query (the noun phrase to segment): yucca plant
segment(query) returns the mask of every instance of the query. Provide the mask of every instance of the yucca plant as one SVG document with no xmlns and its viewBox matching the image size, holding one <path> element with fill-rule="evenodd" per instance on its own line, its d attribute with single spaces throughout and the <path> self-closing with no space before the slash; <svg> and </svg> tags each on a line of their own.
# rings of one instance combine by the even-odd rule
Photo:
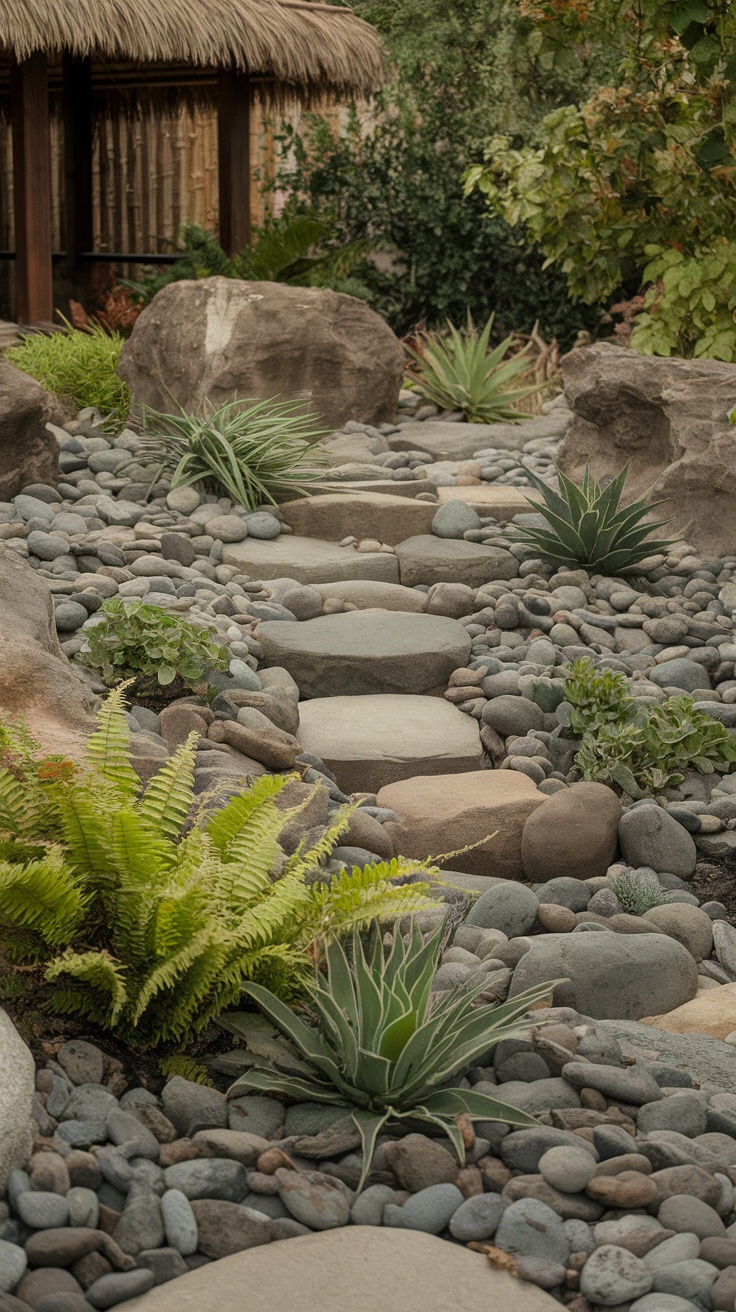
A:
<svg viewBox="0 0 736 1312">
<path fill-rule="evenodd" d="M 551 994 L 555 983 L 545 983 L 500 1006 L 474 1005 L 486 982 L 432 996 L 431 989 L 443 935 L 442 928 L 425 941 L 415 925 L 406 941 L 395 927 L 387 951 L 378 933 L 367 950 L 357 932 L 353 935 L 351 960 L 338 940 L 327 944 L 324 954 L 326 974 L 318 972 L 309 992 L 309 1019 L 302 1019 L 265 987 L 249 981 L 242 988 L 283 1036 L 264 1049 L 262 1027 L 256 1026 L 258 1039 L 252 1048 L 255 1064 L 233 1084 L 229 1096 L 255 1091 L 276 1093 L 299 1099 L 349 1107 L 364 1144 L 361 1190 L 369 1172 L 377 1136 L 389 1120 L 420 1120 L 439 1127 L 449 1136 L 462 1165 L 464 1158 L 463 1136 L 456 1117 L 532 1126 L 535 1118 L 485 1094 L 450 1084 L 499 1041 L 517 1035 L 534 1024 L 521 1018 Z M 247 1041 L 253 1033 L 253 1017 L 243 1013 L 220 1018 L 227 1029 Z"/>
<path fill-rule="evenodd" d="M 216 812 L 194 798 L 195 733 L 150 781 L 143 795 L 128 756 L 129 736 L 122 693 L 117 690 L 103 705 L 82 766 L 52 758 L 36 760 L 36 745 L 23 727 L 6 726 L 0 738 L 0 941 L 14 960 L 42 963 L 46 980 L 61 985 L 50 1001 L 57 1011 L 85 1016 L 136 1046 L 183 1038 L 203 1028 L 222 1008 L 236 1004 L 244 977 L 257 976 L 292 997 L 308 984 L 315 936 L 329 936 L 433 906 L 425 885 L 394 882 L 417 863 L 382 863 L 343 877 L 334 888 L 313 889 L 305 879 L 333 849 L 354 807 L 344 807 L 316 843 L 304 843 L 285 861 L 278 840 L 283 827 L 309 802 L 281 810 L 274 801 L 289 781 L 278 776 L 262 775 Z"/>
<path fill-rule="evenodd" d="M 559 493 L 528 469 L 528 476 L 543 498 L 541 503 L 527 497 L 532 508 L 543 516 L 550 528 L 523 526 L 520 530 L 525 541 L 537 550 L 543 558 L 553 564 L 579 566 L 601 574 L 618 575 L 634 571 L 637 565 L 649 556 L 669 550 L 674 540 L 652 540 L 650 535 L 669 521 L 649 522 L 646 517 L 659 502 L 649 503 L 643 498 L 619 508 L 629 468 L 629 463 L 603 489 L 590 475 L 587 461 L 582 483 L 579 487 L 557 467 Z"/>
<path fill-rule="evenodd" d="M 490 351 L 489 341 L 494 319 L 492 313 L 484 327 L 479 333 L 469 314 L 466 330 L 461 333 L 448 321 L 448 337 L 437 333 L 426 333 L 420 340 L 420 351 L 406 344 L 406 350 L 411 362 L 407 379 L 413 389 L 426 400 L 446 410 L 463 412 L 471 423 L 518 422 L 525 416 L 511 406 L 538 389 L 534 384 L 510 389 L 514 379 L 528 370 L 529 362 L 526 350 L 518 351 L 509 359 L 505 359 L 515 344 L 511 335 Z"/>
<path fill-rule="evenodd" d="M 326 434 L 305 411 L 301 402 L 273 399 L 264 401 L 234 400 L 217 408 L 207 404 L 203 416 L 183 411 L 177 416 L 146 409 L 142 421 L 144 429 L 136 457 L 157 466 L 151 485 L 165 475 L 173 489 L 202 483 L 205 490 L 228 495 L 233 501 L 251 511 L 261 504 L 305 495 L 309 485 L 319 477 L 327 461 L 312 446 Z"/>
</svg>

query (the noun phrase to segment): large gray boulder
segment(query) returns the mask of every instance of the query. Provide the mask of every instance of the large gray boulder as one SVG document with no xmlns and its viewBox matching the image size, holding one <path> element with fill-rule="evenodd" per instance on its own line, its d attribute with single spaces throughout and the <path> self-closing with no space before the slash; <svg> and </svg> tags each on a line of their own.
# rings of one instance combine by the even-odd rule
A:
<svg viewBox="0 0 736 1312">
<path fill-rule="evenodd" d="M 736 402 L 736 365 L 716 361 L 650 357 L 607 342 L 575 349 L 562 362 L 566 401 L 574 415 L 561 449 L 560 464 L 564 472 L 579 481 L 588 460 L 594 478 L 617 473 L 628 461 L 632 464 L 626 491 L 629 498 L 642 495 L 653 485 L 656 498 L 665 500 L 658 518 L 673 516 L 666 532 L 671 536 L 681 536 L 703 553 L 728 554 L 736 547 L 736 443 L 727 416 Z"/>
<path fill-rule="evenodd" d="M 235 398 L 298 399 L 328 428 L 339 430 L 348 419 L 373 424 L 394 421 L 404 369 L 403 348 L 384 320 L 359 299 L 329 290 L 214 277 L 200 280 L 175 282 L 162 289 L 139 317 L 121 355 L 119 373 L 130 385 L 136 402 L 164 412 L 201 411 L 206 402 L 219 406 Z"/>
<path fill-rule="evenodd" d="M 263 665 L 286 668 L 297 682 L 303 699 L 365 694 L 408 693 L 419 694 L 443 691 L 453 670 L 465 665 L 470 657 L 471 641 L 465 630 L 457 621 L 441 616 L 372 610 L 358 610 L 324 616 L 303 622 L 267 621 L 259 625 L 258 634 L 264 650 Z"/>
<path fill-rule="evenodd" d="M 48 420 L 60 418 L 60 405 L 56 398 L 47 392 L 32 378 L 0 358 L 0 501 L 9 501 L 25 487 L 35 483 L 55 485 L 58 477 L 59 444 L 46 428 Z"/>
<path fill-rule="evenodd" d="M 32 1055 L 5 1012 L 0 1008 L 0 1135 L 0 1195 L 4 1191 L 9 1172 L 17 1167 L 25 1166 L 31 1153 L 33 1136 L 32 1103 L 35 1085 L 35 1068 Z"/>
<path fill-rule="evenodd" d="M 603 929 L 594 931 L 547 935 L 534 938 L 515 970 L 509 994 L 512 998 L 526 989 L 545 981 L 564 980 L 554 989 L 554 1005 L 573 1008 L 593 1018 L 638 1020 L 645 1016 L 661 1015 L 691 1000 L 697 991 L 697 964 L 684 946 L 663 934 L 620 934 Z"/>
</svg>

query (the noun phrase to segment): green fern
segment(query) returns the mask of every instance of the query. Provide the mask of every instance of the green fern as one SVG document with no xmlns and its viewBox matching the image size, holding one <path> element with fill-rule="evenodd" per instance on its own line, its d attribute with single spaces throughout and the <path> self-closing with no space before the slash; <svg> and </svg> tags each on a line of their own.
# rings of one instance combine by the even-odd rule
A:
<svg viewBox="0 0 736 1312">
<path fill-rule="evenodd" d="M 62 1013 L 83 1015 L 135 1045 L 183 1039 L 200 1030 L 224 1009 L 238 1005 L 243 981 L 252 978 L 290 998 L 307 984 L 316 938 L 329 939 L 378 920 L 402 916 L 431 905 L 422 886 L 396 884 L 409 867 L 395 861 L 339 875 L 326 886 L 307 884 L 306 878 L 333 849 L 355 806 L 344 806 L 316 843 L 305 843 L 285 862 L 278 840 L 282 830 L 314 796 L 283 810 L 275 804 L 290 779 L 264 775 L 214 814 L 194 801 L 195 736 L 179 747 L 142 793 L 128 756 L 129 737 L 122 689 L 104 703 L 82 767 L 36 759 L 38 748 L 23 727 L 5 731 L 7 765 L 0 772 L 0 934 L 11 943 L 18 960 L 46 961 L 46 981 L 58 984 L 51 1005 Z"/>
<path fill-rule="evenodd" d="M 190 1082 L 199 1084 L 204 1086 L 213 1087 L 213 1081 L 205 1067 L 193 1059 L 183 1056 L 176 1055 L 164 1058 L 159 1061 L 159 1068 L 162 1074 L 168 1079 L 178 1076 Z"/>
</svg>

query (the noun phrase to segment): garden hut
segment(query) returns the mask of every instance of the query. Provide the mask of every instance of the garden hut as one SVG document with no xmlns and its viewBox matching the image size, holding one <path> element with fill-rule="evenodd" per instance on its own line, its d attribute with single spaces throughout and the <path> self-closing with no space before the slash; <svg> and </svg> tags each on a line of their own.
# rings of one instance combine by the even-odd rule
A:
<svg viewBox="0 0 736 1312">
<path fill-rule="evenodd" d="M 124 116 L 149 115 L 187 100 L 214 103 L 217 108 L 219 227 L 220 242 L 230 254 L 247 244 L 250 234 L 250 113 L 255 98 L 275 107 L 296 96 L 304 103 L 370 95 L 381 85 L 384 65 L 382 44 L 376 31 L 346 8 L 313 0 L 0 0 L 0 111 L 11 117 L 15 250 L 0 253 L 15 262 L 15 318 L 23 325 L 51 321 L 53 314 L 50 123 L 58 115 L 62 124 L 64 166 L 63 207 L 64 257 L 71 288 L 82 285 L 85 270 L 93 261 L 130 262 L 130 251 L 92 251 L 92 167 L 94 123 L 101 112 Z"/>
</svg>

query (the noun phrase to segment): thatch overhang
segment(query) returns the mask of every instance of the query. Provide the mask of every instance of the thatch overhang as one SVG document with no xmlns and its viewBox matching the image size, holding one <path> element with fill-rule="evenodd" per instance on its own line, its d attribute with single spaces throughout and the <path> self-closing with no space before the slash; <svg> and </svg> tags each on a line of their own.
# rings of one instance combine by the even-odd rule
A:
<svg viewBox="0 0 736 1312">
<path fill-rule="evenodd" d="M 131 112 L 145 111 L 150 105 L 188 95 L 200 99 L 214 98 L 217 72 L 225 68 L 248 73 L 254 94 L 270 103 L 298 95 L 301 101 L 371 95 L 381 86 L 385 74 L 384 51 L 377 31 L 347 8 L 313 0 L 0 0 L 0 98 L 8 94 L 11 61 L 22 61 L 39 52 L 47 55 L 51 92 L 61 85 L 63 56 L 92 60 L 92 91 L 98 107 L 106 103 Z"/>
</svg>

